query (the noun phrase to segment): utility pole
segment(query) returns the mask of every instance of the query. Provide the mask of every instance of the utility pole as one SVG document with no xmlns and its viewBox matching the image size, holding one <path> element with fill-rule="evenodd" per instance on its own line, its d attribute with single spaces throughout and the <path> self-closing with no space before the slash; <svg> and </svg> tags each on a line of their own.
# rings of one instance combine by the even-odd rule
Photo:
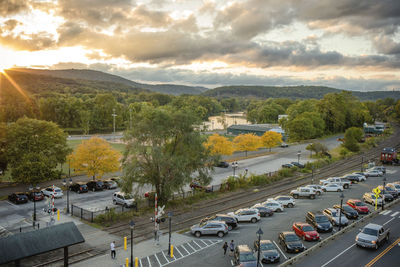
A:
<svg viewBox="0 0 400 267">
<path fill-rule="evenodd" d="M 113 115 L 112 113 L 113 119 L 113 138 L 115 141 L 115 118 L 117 115 L 115 113 L 115 108 L 113 108 Z"/>
</svg>

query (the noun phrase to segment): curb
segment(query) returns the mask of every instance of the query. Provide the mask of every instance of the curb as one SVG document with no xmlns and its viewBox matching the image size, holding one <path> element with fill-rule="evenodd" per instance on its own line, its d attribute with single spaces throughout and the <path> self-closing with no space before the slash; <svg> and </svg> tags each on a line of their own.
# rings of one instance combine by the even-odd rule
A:
<svg viewBox="0 0 400 267">
<path fill-rule="evenodd" d="M 374 211 L 367 215 L 356 221 L 339 231 L 325 239 L 321 241 L 317 244 L 308 249 L 301 253 L 291 258 L 278 266 L 279 267 L 283 267 L 291 265 L 304 257 L 309 255 L 310 253 L 311 252 L 316 250 L 322 247 L 328 243 L 329 241 L 333 240 L 339 236 L 353 229 L 353 228 L 367 220 L 372 218 L 379 214 L 382 210 L 380 209 L 376 209 L 378 210 Z M 400 199 L 398 199 L 384 206 L 387 208 L 391 206 L 400 202 Z"/>
</svg>

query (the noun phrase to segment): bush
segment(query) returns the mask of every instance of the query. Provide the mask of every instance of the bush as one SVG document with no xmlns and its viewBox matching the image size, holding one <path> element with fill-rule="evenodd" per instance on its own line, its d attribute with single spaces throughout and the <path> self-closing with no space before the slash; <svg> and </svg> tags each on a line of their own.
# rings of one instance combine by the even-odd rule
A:
<svg viewBox="0 0 400 267">
<path fill-rule="evenodd" d="M 251 175 L 249 178 L 249 183 L 254 186 L 258 186 L 268 184 L 270 183 L 270 181 L 266 175 L 264 174 L 260 175 Z"/>
<path fill-rule="evenodd" d="M 284 168 L 286 169 L 281 169 L 278 171 L 278 175 L 282 177 L 291 177 L 292 175 L 293 174 L 291 169 L 290 169 Z"/>
</svg>

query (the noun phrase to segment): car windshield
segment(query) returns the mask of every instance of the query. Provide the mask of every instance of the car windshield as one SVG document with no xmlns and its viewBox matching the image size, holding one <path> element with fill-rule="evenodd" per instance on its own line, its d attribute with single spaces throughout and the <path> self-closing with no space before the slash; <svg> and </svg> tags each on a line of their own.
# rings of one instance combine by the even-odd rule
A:
<svg viewBox="0 0 400 267">
<path fill-rule="evenodd" d="M 355 206 L 364 206 L 366 205 L 362 202 L 355 202 Z"/>
<path fill-rule="evenodd" d="M 133 199 L 133 196 L 129 194 L 125 194 L 127 195 L 124 195 L 124 198 L 127 200 Z"/>
<path fill-rule="evenodd" d="M 318 216 L 315 218 L 317 223 L 319 223 L 328 222 L 328 218 L 324 216 Z"/>
<path fill-rule="evenodd" d="M 81 188 L 87 188 L 87 185 L 80 185 Z"/>
<path fill-rule="evenodd" d="M 238 210 L 233 213 L 237 215 L 241 212 L 241 211 L 242 210 Z"/>
<path fill-rule="evenodd" d="M 275 248 L 273 244 L 271 243 L 261 243 L 261 247 L 260 245 L 261 250 L 274 250 Z"/>
<path fill-rule="evenodd" d="M 344 210 L 348 212 L 354 211 L 353 210 L 351 207 L 347 206 L 343 206 L 343 210 Z"/>
<path fill-rule="evenodd" d="M 304 232 L 307 232 L 314 231 L 314 228 L 308 225 L 304 226 L 302 227 L 304 228 L 302 228 Z"/>
<path fill-rule="evenodd" d="M 241 253 L 240 256 L 240 262 L 243 262 L 256 261 L 256 260 L 255 256 L 251 253 Z"/>
<path fill-rule="evenodd" d="M 332 216 L 334 217 L 338 216 L 337 212 L 335 211 L 331 211 Z"/>
<path fill-rule="evenodd" d="M 369 235 L 377 236 L 378 231 L 374 229 L 366 228 L 365 227 L 362 231 L 362 233 Z"/>
<path fill-rule="evenodd" d="M 103 186 L 103 182 L 97 182 L 97 185 L 102 186 Z"/>
<path fill-rule="evenodd" d="M 285 240 L 289 242 L 298 241 L 299 239 L 296 235 L 290 234 L 288 235 L 286 235 Z"/>
<path fill-rule="evenodd" d="M 61 189 L 55 189 L 54 191 L 58 193 L 62 192 L 61 191 Z"/>
</svg>

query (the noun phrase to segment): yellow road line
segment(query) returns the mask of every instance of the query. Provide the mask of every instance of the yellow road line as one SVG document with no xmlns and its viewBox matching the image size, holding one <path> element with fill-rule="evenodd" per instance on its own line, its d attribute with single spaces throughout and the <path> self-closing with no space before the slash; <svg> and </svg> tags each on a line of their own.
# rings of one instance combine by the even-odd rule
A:
<svg viewBox="0 0 400 267">
<path fill-rule="evenodd" d="M 367 264 L 366 263 L 365 267 L 369 267 L 373 265 L 375 263 L 382 257 L 390 250 L 400 242 L 400 238 L 399 237 L 396 241 L 389 246 L 383 251 L 373 259 Z"/>
</svg>

